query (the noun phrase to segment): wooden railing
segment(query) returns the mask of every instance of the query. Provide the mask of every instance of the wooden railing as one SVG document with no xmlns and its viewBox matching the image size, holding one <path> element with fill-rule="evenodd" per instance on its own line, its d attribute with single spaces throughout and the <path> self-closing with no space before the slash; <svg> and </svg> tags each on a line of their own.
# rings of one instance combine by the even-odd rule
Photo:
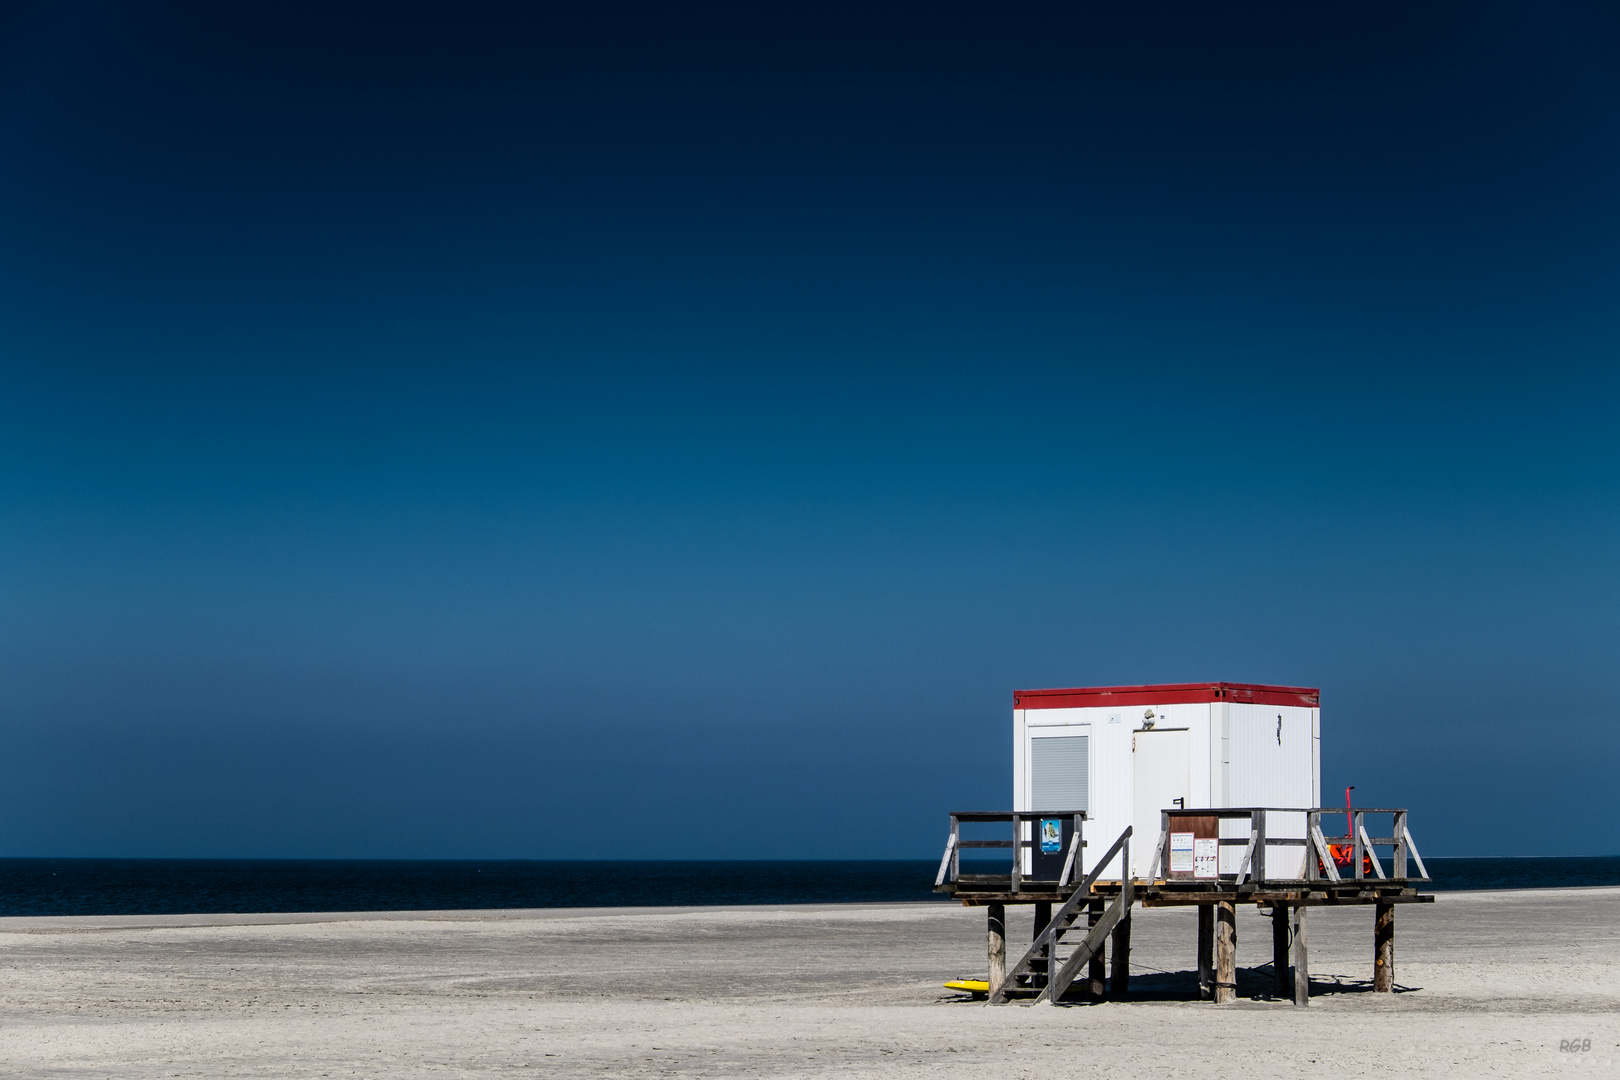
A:
<svg viewBox="0 0 1620 1080">
<path fill-rule="evenodd" d="M 1364 880 L 1368 862 L 1378 879 L 1386 877 L 1374 846 L 1387 846 L 1392 848 L 1390 879 L 1431 881 L 1408 827 L 1408 811 L 1404 808 L 1367 808 L 1343 810 L 1330 808 L 1315 808 L 1309 812 L 1309 835 L 1330 880 L 1341 881 L 1342 877 L 1328 851 L 1328 845 L 1335 841 L 1343 841 L 1352 847 L 1353 880 Z M 1346 814 L 1350 816 L 1352 835 L 1343 837 L 1327 837 L 1322 834 L 1321 821 L 1323 815 Z M 1391 835 L 1386 837 L 1368 836 L 1364 818 L 1368 815 L 1391 815 Z M 1307 858 L 1308 874 L 1320 874 L 1316 860 Z M 1409 873 L 1409 860 L 1416 863 L 1418 874 L 1414 879 Z"/>
<path fill-rule="evenodd" d="M 1350 808 L 1350 832 L 1343 836 L 1323 834 L 1322 821 L 1347 812 L 1340 808 L 1241 807 L 1161 810 L 1161 829 L 1147 881 L 1170 878 L 1172 821 L 1187 818 L 1212 818 L 1246 823 L 1239 836 L 1217 836 L 1217 851 L 1242 846 L 1243 855 L 1235 872 L 1221 872 L 1218 858 L 1215 876 L 1203 880 L 1242 885 L 1308 881 L 1342 882 L 1368 880 L 1431 881 L 1411 835 L 1406 808 Z M 1038 845 L 1037 822 L 1054 818 L 1072 818 L 1073 832 L 1056 885 L 1064 889 L 1083 876 L 1084 826 L 1087 815 L 1082 811 L 965 811 L 950 813 L 950 830 L 934 886 L 962 881 L 961 860 L 963 850 L 997 849 L 1011 852 L 1007 887 L 1013 894 L 1025 890 L 1024 852 Z M 964 839 L 961 834 L 964 823 L 1002 823 L 1011 826 L 1011 839 Z M 1301 848 L 1299 876 L 1294 876 L 1278 864 L 1279 848 Z M 1389 835 L 1371 836 L 1366 823 L 1368 815 L 1390 817 Z M 1349 865 L 1341 870 L 1333 856 L 1333 848 L 1349 849 Z M 1303 823 L 1305 836 L 1279 836 L 1278 831 L 1296 831 Z M 1389 872 L 1378 852 L 1379 847 L 1388 848 Z M 1275 820 L 1276 815 L 1296 815 L 1295 824 Z"/>
<path fill-rule="evenodd" d="M 967 811 L 950 813 L 950 831 L 935 883 L 936 887 L 961 879 L 960 861 L 962 849 L 1011 849 L 1010 890 L 1015 893 L 1021 891 L 1024 879 L 1022 854 L 1025 850 L 1034 848 L 1040 841 L 1033 835 L 1037 821 L 1058 818 L 1072 818 L 1073 832 L 1057 884 L 1064 887 L 1081 874 L 1085 811 L 1062 810 L 1037 812 Z M 961 839 L 962 823 L 1011 823 L 1013 838 L 1004 840 Z M 1030 823 L 1032 836 L 1027 839 L 1023 836 L 1025 823 Z"/>
<path fill-rule="evenodd" d="M 1244 845 L 1244 854 L 1235 873 L 1220 873 L 1218 858 L 1215 876 L 1203 879 L 1241 885 L 1325 880 L 1334 883 L 1372 879 L 1396 881 L 1431 881 L 1407 825 L 1408 810 L 1401 808 L 1249 808 L 1217 808 L 1161 811 L 1161 831 L 1149 880 L 1163 880 L 1174 872 L 1171 848 L 1173 824 L 1195 818 L 1247 821 L 1247 836 L 1217 837 L 1217 849 Z M 1270 872 L 1267 853 L 1278 847 L 1303 847 L 1302 876 L 1294 877 Z M 1268 834 L 1271 815 L 1304 815 L 1305 837 L 1282 837 Z M 1344 836 L 1324 836 L 1321 825 L 1323 817 L 1349 813 L 1351 832 Z M 1369 836 L 1365 823 L 1366 815 L 1391 815 L 1392 822 L 1389 836 Z M 1341 874 L 1332 850 L 1349 848 L 1350 866 Z M 1376 847 L 1391 847 L 1391 872 L 1386 875 Z M 1409 875 L 1409 861 L 1416 862 L 1417 876 Z"/>
</svg>

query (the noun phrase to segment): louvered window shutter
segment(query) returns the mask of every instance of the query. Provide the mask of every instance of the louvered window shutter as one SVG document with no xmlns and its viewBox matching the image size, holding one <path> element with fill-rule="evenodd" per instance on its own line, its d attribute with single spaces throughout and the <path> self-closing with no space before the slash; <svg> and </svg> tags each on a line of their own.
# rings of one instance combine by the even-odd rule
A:
<svg viewBox="0 0 1620 1080">
<path fill-rule="evenodd" d="M 1088 768 L 1089 736 L 1036 737 L 1031 740 L 1032 766 L 1032 810 L 1037 811 L 1089 811 Z"/>
</svg>

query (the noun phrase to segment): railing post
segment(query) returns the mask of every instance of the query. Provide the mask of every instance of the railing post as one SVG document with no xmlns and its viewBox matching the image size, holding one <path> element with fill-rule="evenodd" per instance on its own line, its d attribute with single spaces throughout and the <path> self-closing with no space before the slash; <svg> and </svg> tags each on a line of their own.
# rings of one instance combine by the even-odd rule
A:
<svg viewBox="0 0 1620 1080">
<path fill-rule="evenodd" d="M 1320 813 L 1313 809 L 1307 815 L 1306 856 L 1306 881 L 1315 881 L 1319 879 L 1320 872 L 1318 860 L 1327 857 L 1325 852 L 1316 851 L 1315 836 L 1319 833 Z"/>
<path fill-rule="evenodd" d="M 951 830 L 952 848 L 949 879 L 953 883 L 958 880 L 960 873 L 960 822 L 954 812 L 951 816 Z"/>
<path fill-rule="evenodd" d="M 1080 813 L 1074 814 L 1074 836 L 1081 837 L 1081 853 L 1074 858 L 1074 877 L 1083 879 L 1085 875 L 1085 812 Z"/>
<path fill-rule="evenodd" d="M 1054 925 L 1049 925 L 1050 943 L 1047 950 L 1046 976 L 1047 996 L 1048 1005 L 1057 1005 L 1061 993 L 1058 988 L 1059 976 L 1061 965 L 1057 947 L 1057 935 L 1060 929 Z"/>
<path fill-rule="evenodd" d="M 1010 891 L 1015 894 L 1021 891 L 1023 845 L 1022 840 L 1022 815 L 1015 811 L 1012 815 L 1013 837 L 1013 860 L 1010 878 Z"/>
<path fill-rule="evenodd" d="M 1083 878 L 1086 872 L 1084 868 L 1084 854 L 1085 845 L 1083 837 L 1083 831 L 1084 813 L 1075 813 L 1074 818 L 1075 863 L 1070 876 L 1070 882 L 1078 881 Z"/>
<path fill-rule="evenodd" d="M 1352 826 L 1352 857 L 1355 880 L 1362 880 L 1364 876 L 1364 851 L 1362 841 L 1364 812 L 1354 810 Z"/>
<path fill-rule="evenodd" d="M 1099 999 L 1106 995 L 1106 972 L 1104 950 L 1100 945 L 1092 954 L 1088 968 L 1089 992 L 1092 997 Z M 1097 897 L 1088 900 L 1088 915 L 1087 919 L 1088 935 L 1103 917 L 1105 905 L 1103 898 Z"/>
<path fill-rule="evenodd" d="M 1267 810 L 1260 809 L 1251 813 L 1251 825 L 1256 837 L 1254 864 L 1254 884 L 1264 884 L 1266 877 Z"/>
<path fill-rule="evenodd" d="M 1155 863 L 1156 873 L 1151 876 L 1160 879 L 1168 879 L 1170 870 L 1169 860 L 1170 856 L 1169 851 L 1169 812 L 1161 809 L 1161 829 L 1155 856 Z"/>
<path fill-rule="evenodd" d="M 1123 1000 L 1128 995 L 1131 929 L 1131 910 L 1134 898 L 1130 843 L 1130 831 L 1128 827 L 1121 852 L 1122 865 L 1121 884 L 1122 888 L 1120 901 L 1122 916 L 1113 931 L 1111 952 L 1112 967 L 1110 983 L 1110 996 L 1116 1000 Z"/>
<path fill-rule="evenodd" d="M 1392 835 L 1396 841 L 1393 862 L 1394 866 L 1393 877 L 1399 880 L 1407 879 L 1406 810 L 1397 810 L 1394 815 Z"/>
</svg>

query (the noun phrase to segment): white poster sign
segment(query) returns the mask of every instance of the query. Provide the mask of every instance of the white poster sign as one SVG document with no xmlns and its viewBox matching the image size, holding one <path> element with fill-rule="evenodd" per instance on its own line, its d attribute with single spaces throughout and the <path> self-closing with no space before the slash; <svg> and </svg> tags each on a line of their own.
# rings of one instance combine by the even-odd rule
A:
<svg viewBox="0 0 1620 1080">
<path fill-rule="evenodd" d="M 1219 840 L 1212 838 L 1199 838 L 1195 840 L 1193 873 L 1195 878 L 1218 878 Z"/>
<path fill-rule="evenodd" d="M 1170 836 L 1170 859 L 1169 872 L 1174 873 L 1189 873 L 1194 871 L 1194 834 L 1190 832 L 1172 832 Z"/>
</svg>

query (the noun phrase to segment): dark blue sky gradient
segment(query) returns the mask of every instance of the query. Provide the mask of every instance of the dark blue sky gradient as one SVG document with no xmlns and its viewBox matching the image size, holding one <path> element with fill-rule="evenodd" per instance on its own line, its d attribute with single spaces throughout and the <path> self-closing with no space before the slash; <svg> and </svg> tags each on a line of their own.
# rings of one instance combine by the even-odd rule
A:
<svg viewBox="0 0 1620 1080">
<path fill-rule="evenodd" d="M 907 858 L 935 852 L 950 808 L 1009 805 L 1013 688 L 1210 679 L 1322 686 L 1324 787 L 1413 808 L 1419 845 L 1439 855 L 1615 853 L 1605 806 L 1619 762 L 1620 535 L 1616 363 L 1620 332 L 1620 18 L 1609 5 L 873 5 L 306 5 L 20 4 L 0 21 L 0 855 Z"/>
</svg>

